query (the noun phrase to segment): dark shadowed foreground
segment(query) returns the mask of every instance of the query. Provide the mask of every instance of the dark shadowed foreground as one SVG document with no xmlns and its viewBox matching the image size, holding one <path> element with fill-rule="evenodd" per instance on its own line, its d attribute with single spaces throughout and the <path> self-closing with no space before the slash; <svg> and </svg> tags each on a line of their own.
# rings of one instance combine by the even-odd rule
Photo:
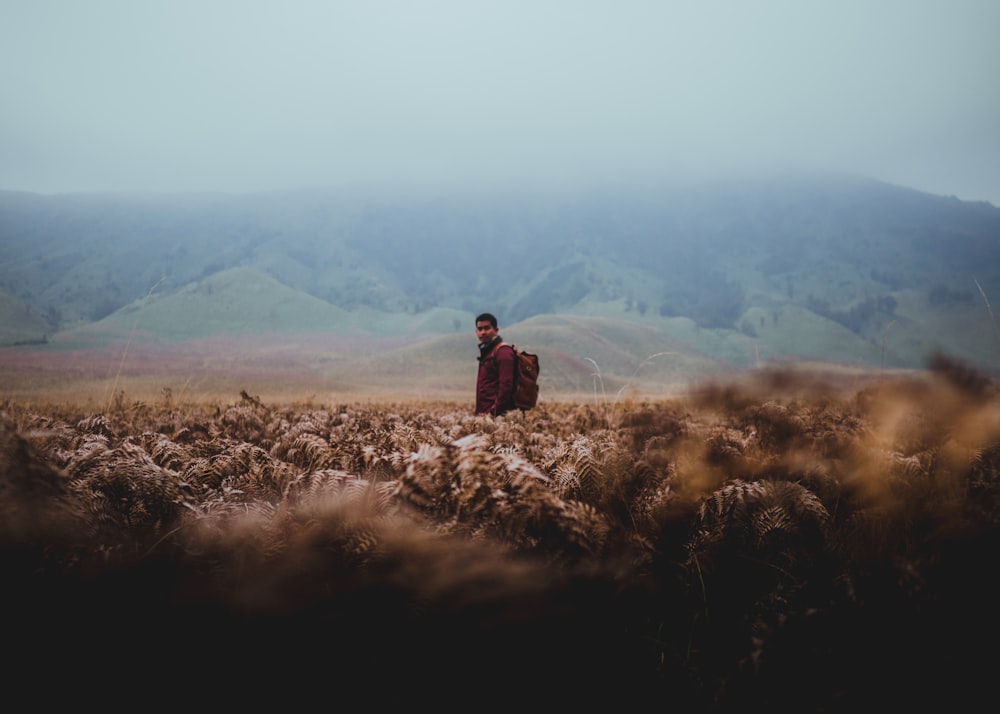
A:
<svg viewBox="0 0 1000 714">
<path fill-rule="evenodd" d="M 1000 544 L 1000 399 L 992 381 L 940 357 L 924 375 L 845 391 L 789 373 L 770 372 L 751 382 L 706 385 L 676 400 L 593 404 L 543 404 L 527 414 L 482 421 L 450 402 L 307 405 L 268 404 L 245 392 L 227 404 L 187 406 L 118 403 L 102 414 L 64 403 L 44 407 L 6 402 L 0 429 L 0 516 L 8 696 L 27 695 L 35 708 L 57 700 L 108 708 L 358 704 L 468 711 L 610 705 L 622 710 L 843 712 L 976 703 L 991 692 L 998 629 L 996 565 Z"/>
</svg>

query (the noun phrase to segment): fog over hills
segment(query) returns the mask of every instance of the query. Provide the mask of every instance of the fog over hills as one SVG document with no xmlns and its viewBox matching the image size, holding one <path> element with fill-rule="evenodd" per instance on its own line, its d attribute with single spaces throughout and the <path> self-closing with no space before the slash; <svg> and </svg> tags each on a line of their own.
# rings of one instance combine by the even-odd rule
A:
<svg viewBox="0 0 1000 714">
<path fill-rule="evenodd" d="M 164 345 L 221 336 L 288 335 L 398 340 L 405 350 L 439 342 L 463 350 L 462 371 L 474 349 L 473 317 L 483 310 L 498 314 L 502 333 L 577 364 L 577 376 L 596 367 L 619 376 L 654 370 L 647 358 L 658 353 L 697 355 L 703 364 L 744 368 L 779 360 L 813 360 L 873 368 L 922 368 L 937 350 L 994 373 L 1000 363 L 1000 341 L 990 302 L 1000 302 L 1000 209 L 850 176 L 812 175 L 684 185 L 543 194 L 384 194 L 308 191 L 253 194 L 38 194 L 0 191 L 0 234 L 4 248 L 0 266 L 0 344 L 43 351 L 80 349 L 114 339 Z"/>
</svg>

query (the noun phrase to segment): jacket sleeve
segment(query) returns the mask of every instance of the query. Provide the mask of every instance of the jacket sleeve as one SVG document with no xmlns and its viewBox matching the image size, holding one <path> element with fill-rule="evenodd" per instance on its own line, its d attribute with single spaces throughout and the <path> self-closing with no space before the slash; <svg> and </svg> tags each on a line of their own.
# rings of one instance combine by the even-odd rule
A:
<svg viewBox="0 0 1000 714">
<path fill-rule="evenodd" d="M 513 398 L 515 359 L 512 346 L 504 344 L 497 352 L 496 357 L 499 380 L 497 394 L 497 400 L 492 411 L 497 414 L 513 408 Z"/>
</svg>

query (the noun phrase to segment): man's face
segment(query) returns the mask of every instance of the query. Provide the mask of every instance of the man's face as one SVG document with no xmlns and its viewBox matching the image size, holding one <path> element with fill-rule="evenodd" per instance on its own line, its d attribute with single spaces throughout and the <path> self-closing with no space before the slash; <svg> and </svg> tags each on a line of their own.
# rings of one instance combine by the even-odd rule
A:
<svg viewBox="0 0 1000 714">
<path fill-rule="evenodd" d="M 494 327 L 487 321 L 480 321 L 476 323 L 476 331 L 479 342 L 483 344 L 490 342 L 498 333 L 498 328 Z"/>
</svg>

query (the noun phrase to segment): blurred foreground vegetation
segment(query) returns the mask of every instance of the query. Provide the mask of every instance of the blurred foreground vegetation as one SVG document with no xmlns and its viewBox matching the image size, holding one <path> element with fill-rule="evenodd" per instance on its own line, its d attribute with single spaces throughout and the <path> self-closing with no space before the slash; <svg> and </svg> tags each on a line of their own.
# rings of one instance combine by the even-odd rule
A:
<svg viewBox="0 0 1000 714">
<path fill-rule="evenodd" d="M 934 704 L 971 704 L 988 695 L 998 620 L 995 569 L 1000 519 L 1000 397 L 991 379 L 940 356 L 924 374 L 851 388 L 789 372 L 767 371 L 748 381 L 705 384 L 674 400 L 541 403 L 536 410 L 497 419 L 472 418 L 467 405 L 443 401 L 276 405 L 244 391 L 231 401 L 193 405 L 114 402 L 100 412 L 69 403 L 5 402 L 0 423 L 0 540 L 10 652 L 18 653 L 10 681 L 19 687 L 28 672 L 76 689 L 78 701 L 188 703 L 314 702 L 320 696 L 361 697 L 366 704 L 472 710 L 606 704 L 645 710 L 834 712 Z M 57 693 L 33 688 L 38 704 Z"/>
</svg>

